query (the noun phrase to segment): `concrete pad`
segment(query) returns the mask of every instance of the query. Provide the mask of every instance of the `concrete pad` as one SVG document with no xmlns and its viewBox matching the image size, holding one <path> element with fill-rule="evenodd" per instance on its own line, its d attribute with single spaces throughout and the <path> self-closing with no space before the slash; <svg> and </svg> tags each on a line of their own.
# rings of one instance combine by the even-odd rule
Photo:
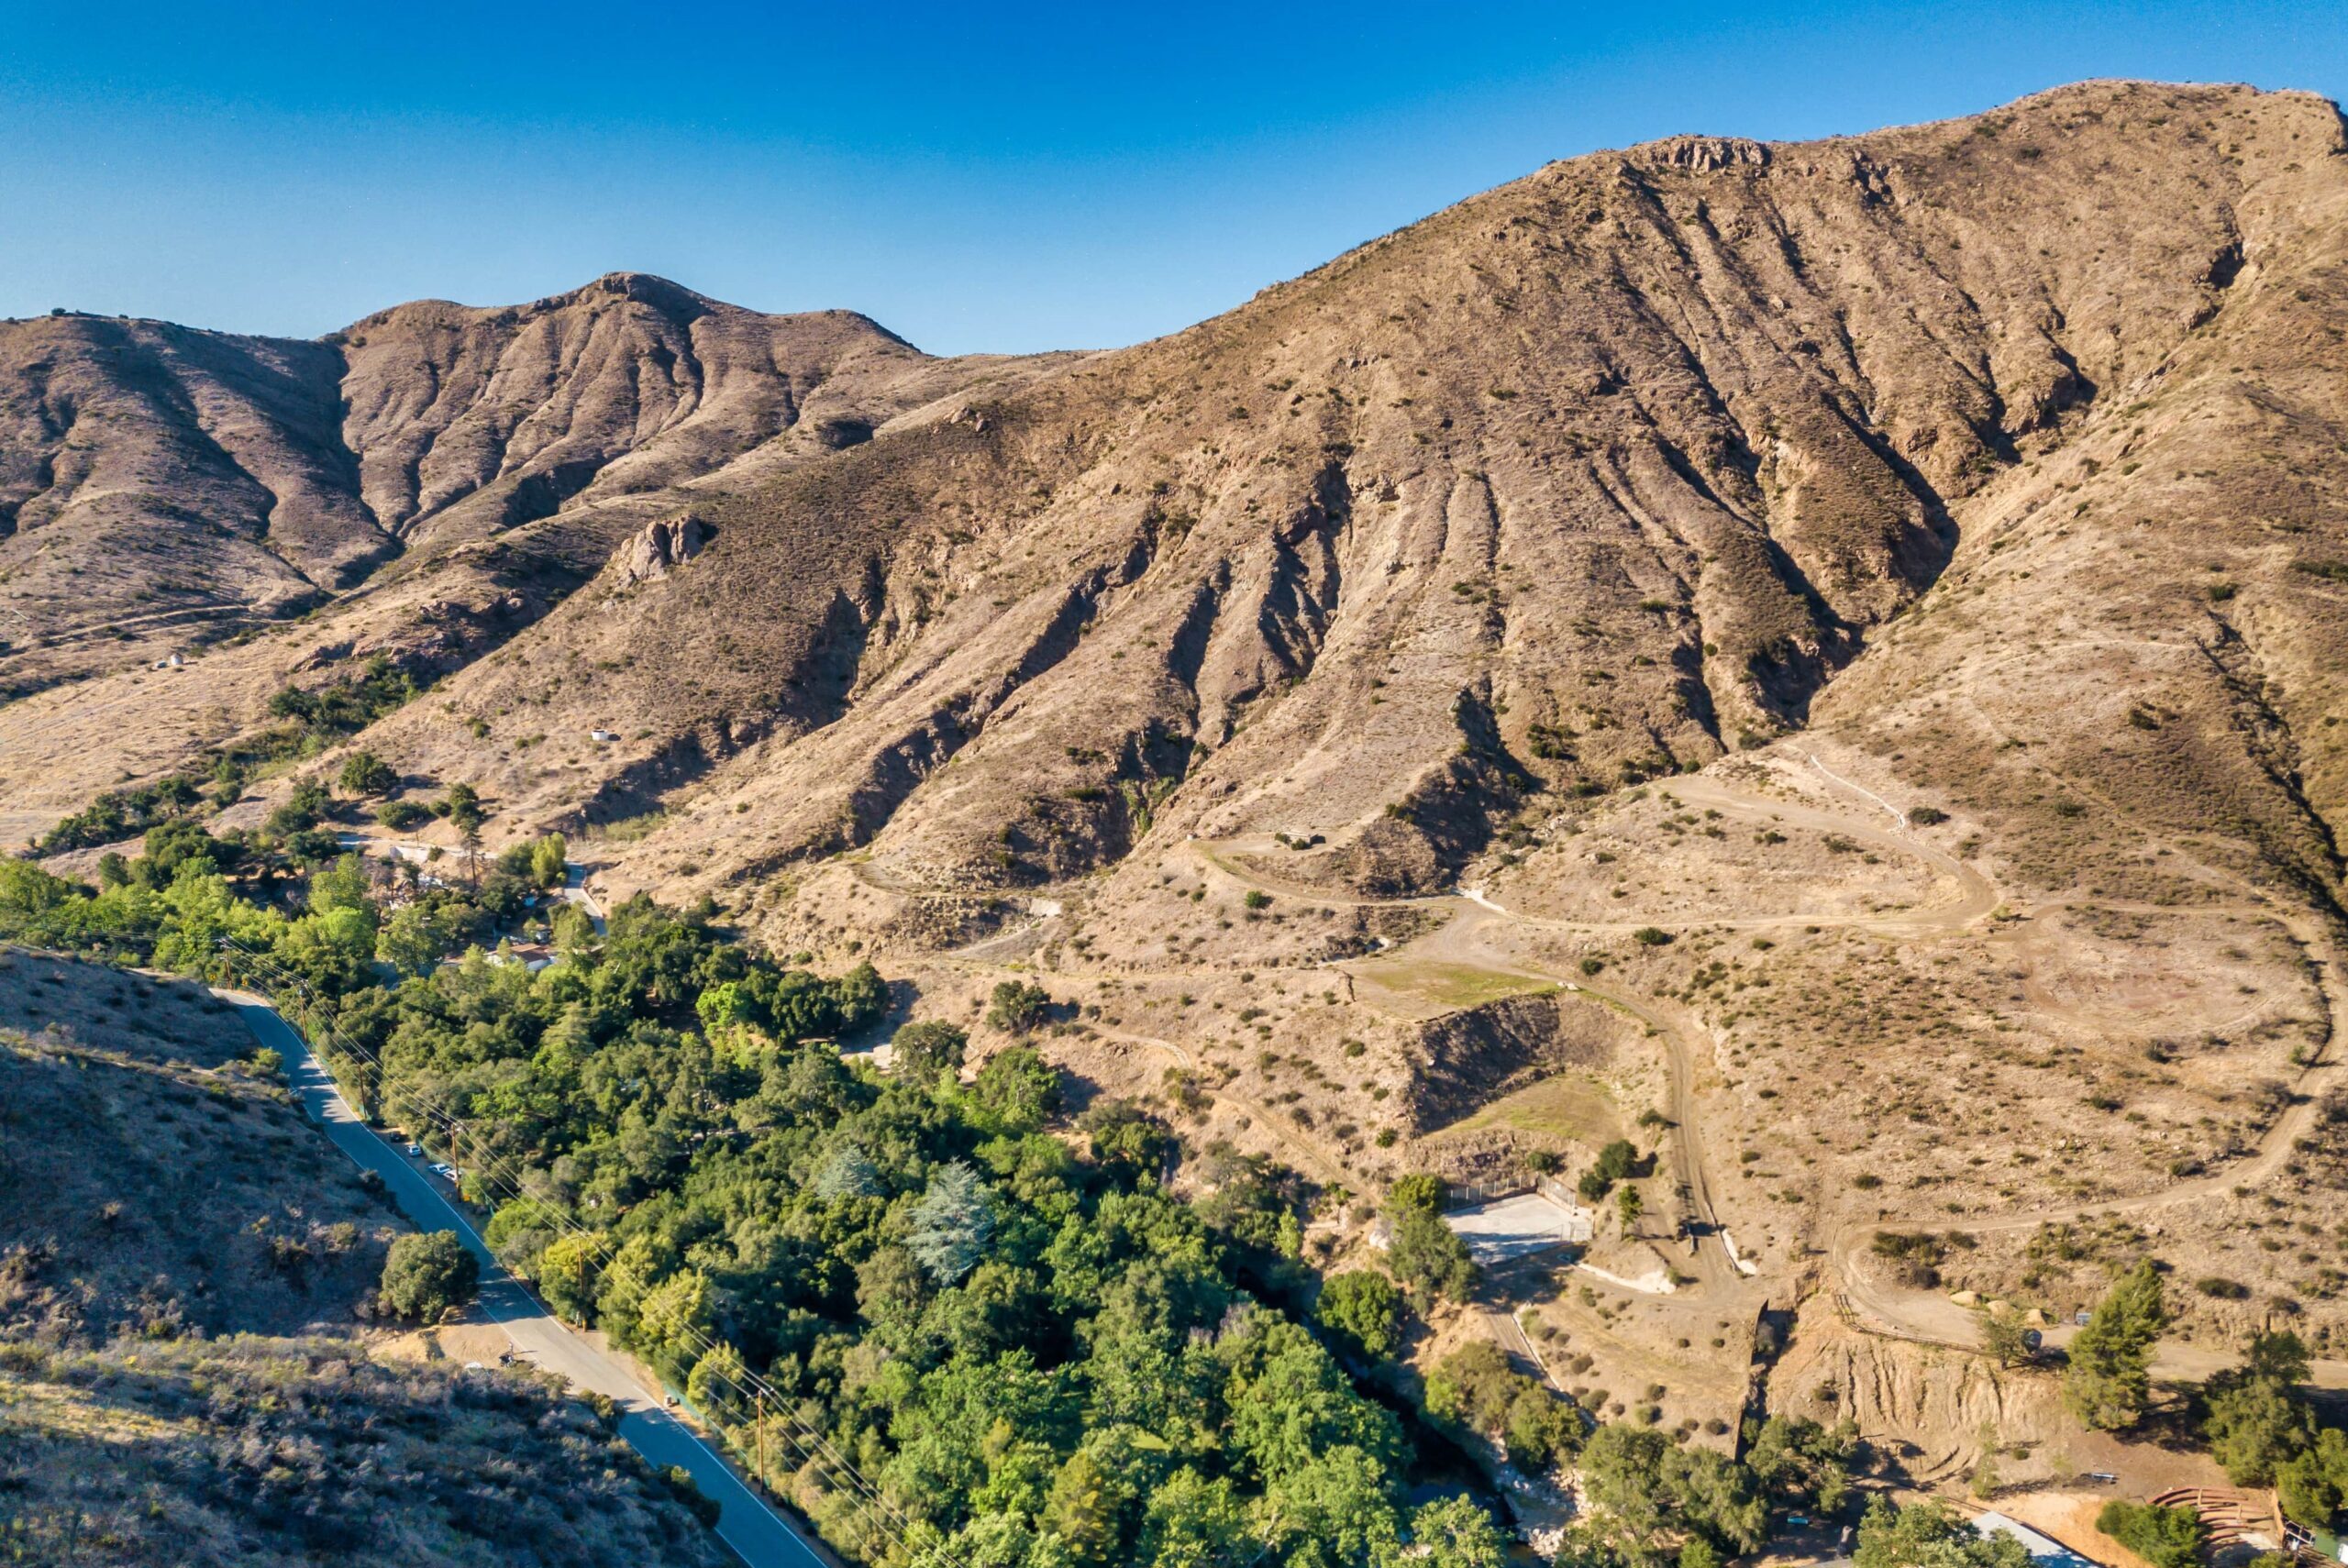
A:
<svg viewBox="0 0 2348 1568">
<path fill-rule="evenodd" d="M 1479 1265 L 1494 1266 L 1564 1246 L 1586 1245 L 1593 1234 L 1593 1217 L 1589 1210 L 1562 1204 L 1536 1192 L 1528 1192 L 1446 1214 L 1444 1220 L 1465 1242 Z"/>
</svg>

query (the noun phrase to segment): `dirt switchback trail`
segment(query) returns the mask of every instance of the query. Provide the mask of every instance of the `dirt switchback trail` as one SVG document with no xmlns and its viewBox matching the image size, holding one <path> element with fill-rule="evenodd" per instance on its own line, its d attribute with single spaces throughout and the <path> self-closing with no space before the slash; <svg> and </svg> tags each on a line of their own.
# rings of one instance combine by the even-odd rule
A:
<svg viewBox="0 0 2348 1568">
<path fill-rule="evenodd" d="M 1714 1045 L 1699 1021 L 1678 1006 L 1585 977 L 1567 977 L 1515 955 L 1501 938 L 1512 931 L 1612 937 L 1645 926 L 1741 930 L 1836 924 L 1895 936 L 1923 936 L 1976 927 L 2001 906 L 2001 891 L 1976 868 L 1923 840 L 1882 797 L 1834 773 L 1812 756 L 1817 773 L 1870 813 L 1867 821 L 1739 788 L 1733 781 L 1703 775 L 1680 775 L 1667 787 L 1682 803 L 1856 837 L 1922 860 L 1954 886 L 1956 897 L 1926 907 L 1870 914 L 1805 914 L 1673 920 L 1633 915 L 1599 922 L 1521 915 L 1478 888 L 1402 900 L 1379 900 L 1260 876 L 1216 851 L 1244 847 L 1244 841 L 1197 845 L 1199 855 L 1244 886 L 1333 905 L 1450 906 L 1453 919 L 1383 957 L 1410 956 L 1554 984 L 1610 1004 L 1644 1022 L 1664 1046 L 1670 1081 L 1671 1167 L 1695 1221 L 1714 1245 L 1700 1248 L 1700 1277 L 1709 1290 L 1744 1283 L 1714 1211 L 1708 1150 L 1695 1079 Z M 2139 1213 L 2213 1198 L 2271 1178 L 2319 1113 L 2320 1098 L 2342 1077 L 2336 1056 L 2306 1068 L 2293 1101 L 2265 1132 L 2254 1155 L 2224 1171 L 2133 1197 L 2018 1211 L 1968 1223 L 1970 1231 L 2010 1231 L 2097 1214 Z M 1829 1240 L 1829 1262 L 1856 1323 L 1892 1334 L 1971 1347 L 1978 1333 L 1967 1311 L 1930 1293 L 1893 1291 L 1869 1281 L 1856 1253 L 1876 1230 L 1911 1228 L 1924 1221 L 1889 1219 L 1842 1224 Z M 2332 1018 L 2345 1016 L 2330 939 L 2300 911 L 2283 911 L 2254 888 L 2258 913 L 2280 920 L 2309 953 Z"/>
</svg>

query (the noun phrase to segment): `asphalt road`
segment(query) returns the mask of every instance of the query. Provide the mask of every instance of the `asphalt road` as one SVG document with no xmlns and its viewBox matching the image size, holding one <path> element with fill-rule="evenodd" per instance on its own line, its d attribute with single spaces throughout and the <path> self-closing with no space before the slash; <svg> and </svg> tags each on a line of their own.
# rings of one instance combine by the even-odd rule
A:
<svg viewBox="0 0 2348 1568">
<path fill-rule="evenodd" d="M 237 1006 L 256 1038 L 282 1054 L 289 1083 L 306 1111 L 331 1141 L 363 1169 L 379 1173 L 402 1210 L 424 1231 L 453 1231 L 482 1264 L 478 1310 L 504 1329 L 522 1357 L 578 1386 L 610 1397 L 621 1408 L 619 1435 L 657 1468 L 681 1466 L 721 1508 L 716 1533 L 752 1568 L 832 1568 L 828 1561 L 787 1520 L 759 1499 L 714 1452 L 663 1408 L 657 1394 L 645 1390 L 615 1361 L 561 1323 L 500 1265 L 464 1217 L 420 1170 L 359 1119 L 298 1033 L 267 1002 L 245 993 L 221 989 L 217 994 Z"/>
</svg>

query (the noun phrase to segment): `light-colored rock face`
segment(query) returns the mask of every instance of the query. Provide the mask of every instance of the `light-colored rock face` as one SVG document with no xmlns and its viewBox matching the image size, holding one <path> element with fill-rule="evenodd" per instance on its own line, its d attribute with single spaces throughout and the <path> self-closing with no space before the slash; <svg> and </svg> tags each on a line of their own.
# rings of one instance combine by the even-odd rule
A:
<svg viewBox="0 0 2348 1568">
<path fill-rule="evenodd" d="M 655 521 L 628 540 L 614 557 L 614 573 L 618 590 L 665 578 L 671 569 L 699 556 L 710 536 L 710 530 L 699 518 L 689 514 L 681 518 Z"/>
</svg>

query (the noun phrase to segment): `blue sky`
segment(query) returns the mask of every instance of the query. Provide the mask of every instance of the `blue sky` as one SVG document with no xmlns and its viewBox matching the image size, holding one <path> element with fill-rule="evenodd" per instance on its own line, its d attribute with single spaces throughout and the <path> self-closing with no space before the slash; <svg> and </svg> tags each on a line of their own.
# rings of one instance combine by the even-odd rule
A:
<svg viewBox="0 0 2348 1568">
<path fill-rule="evenodd" d="M 2239 81 L 2341 95 L 2348 87 L 2348 6 L 2326 4 L 1669 5 L 995 5 L 533 6 L 270 6 L 0 4 L 0 315 L 68 306 L 249 331 L 312 336 L 411 297 L 505 304 L 566 289 L 612 269 L 645 270 L 759 309 L 858 308 L 934 352 L 1119 345 L 1182 327 L 1359 242 L 1556 158 L 1687 130 L 1790 138 L 1968 113 L 2081 76 Z"/>
</svg>

